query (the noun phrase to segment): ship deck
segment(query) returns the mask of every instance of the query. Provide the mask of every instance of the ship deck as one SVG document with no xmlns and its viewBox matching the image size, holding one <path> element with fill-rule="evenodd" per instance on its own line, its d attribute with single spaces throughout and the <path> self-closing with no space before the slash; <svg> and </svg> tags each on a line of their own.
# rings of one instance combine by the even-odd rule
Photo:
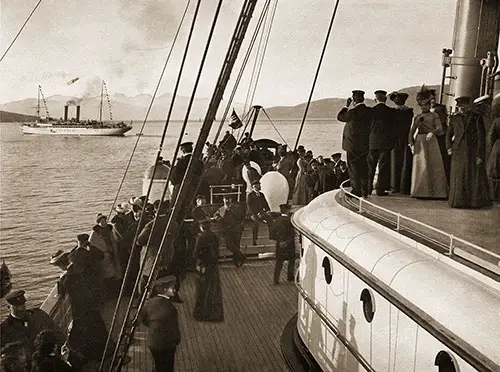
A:
<svg viewBox="0 0 500 372">
<path fill-rule="evenodd" d="M 446 200 L 439 200 L 417 199 L 401 195 L 392 194 L 382 197 L 373 195 L 362 202 L 362 209 L 365 216 L 392 228 L 396 228 L 398 214 L 405 217 L 400 217 L 400 225 L 399 229 L 401 233 L 419 237 L 423 241 L 442 253 L 449 254 L 449 247 L 451 243 L 460 253 L 458 259 L 464 259 L 474 265 L 480 272 L 483 268 L 500 276 L 500 202 L 488 208 L 478 209 L 458 209 L 449 207 Z M 347 198 L 345 201 L 351 209 L 359 211 L 359 201 L 353 198 Z M 427 228 L 418 223 L 426 224 L 432 228 Z"/>
<path fill-rule="evenodd" d="M 176 354 L 176 371 L 232 371 L 288 371 L 280 349 L 280 338 L 284 327 L 297 310 L 297 291 L 294 284 L 286 281 L 284 269 L 282 273 L 281 284 L 273 285 L 274 261 L 255 260 L 246 262 L 241 268 L 236 268 L 230 263 L 220 263 L 220 271 L 224 308 L 225 321 L 216 323 L 200 322 L 193 319 L 192 314 L 195 302 L 195 276 L 191 272 L 182 283 L 180 293 L 184 303 L 176 304 L 179 314 L 179 320 L 182 340 Z M 147 328 L 141 325 L 136 331 L 128 355 L 133 359 L 122 371 L 129 372 L 142 372 L 153 371 L 153 362 L 145 343 Z M 112 303 L 105 308 L 105 318 L 109 323 L 113 310 Z"/>
</svg>

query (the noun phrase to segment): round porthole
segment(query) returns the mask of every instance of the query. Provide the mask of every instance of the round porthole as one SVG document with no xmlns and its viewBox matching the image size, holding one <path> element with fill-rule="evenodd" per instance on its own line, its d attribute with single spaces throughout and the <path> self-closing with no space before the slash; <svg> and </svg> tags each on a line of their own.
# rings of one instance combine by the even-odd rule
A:
<svg viewBox="0 0 500 372">
<path fill-rule="evenodd" d="M 445 351 L 439 351 L 439 352 L 436 356 L 435 361 L 435 365 L 438 366 L 438 372 L 458 372 L 458 368 L 455 360 L 452 355 Z"/>
<path fill-rule="evenodd" d="M 360 300 L 362 301 L 363 305 L 363 311 L 365 318 L 367 322 L 371 323 L 374 317 L 375 309 L 374 299 L 370 290 L 368 289 L 363 289 L 361 293 Z"/>
<path fill-rule="evenodd" d="M 333 276 L 332 270 L 329 258 L 327 257 L 326 256 L 323 260 L 322 265 L 324 272 L 325 281 L 329 284 L 331 283 Z"/>
</svg>

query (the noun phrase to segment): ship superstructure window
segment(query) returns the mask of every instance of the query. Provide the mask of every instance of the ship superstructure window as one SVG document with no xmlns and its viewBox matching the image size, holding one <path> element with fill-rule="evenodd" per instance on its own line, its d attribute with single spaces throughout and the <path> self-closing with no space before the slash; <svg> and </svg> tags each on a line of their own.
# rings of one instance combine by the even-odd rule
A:
<svg viewBox="0 0 500 372">
<path fill-rule="evenodd" d="M 366 289 L 363 289 L 361 293 L 360 300 L 363 304 L 363 311 L 365 318 L 369 324 L 370 323 L 371 323 L 374 317 L 375 309 L 374 299 L 370 290 L 365 288 Z"/>
<path fill-rule="evenodd" d="M 332 269 L 330 261 L 328 257 L 324 257 L 322 264 L 323 270 L 324 268 L 324 273 L 325 281 L 329 284 L 331 283 L 333 276 Z"/>
<path fill-rule="evenodd" d="M 458 368 L 457 367 L 456 362 L 454 359 L 448 352 L 444 351 L 439 351 L 439 352 L 436 356 L 435 361 L 435 365 L 438 366 L 438 372 L 458 372 Z"/>
</svg>

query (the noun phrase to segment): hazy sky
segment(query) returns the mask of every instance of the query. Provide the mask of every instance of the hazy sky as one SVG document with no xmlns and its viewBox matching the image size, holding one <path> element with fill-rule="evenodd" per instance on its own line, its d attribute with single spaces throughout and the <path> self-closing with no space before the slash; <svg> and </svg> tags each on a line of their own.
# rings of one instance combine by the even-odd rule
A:
<svg viewBox="0 0 500 372">
<path fill-rule="evenodd" d="M 123 93 L 129 96 L 152 93 L 186 4 L 184 0 L 44 0 L 0 66 L 0 103 L 36 96 L 37 85 L 41 84 L 46 96 L 57 94 L 78 96 L 98 94 L 100 78 L 107 82 L 110 93 Z M 349 96 L 351 89 L 365 89 L 370 97 L 375 89 L 393 90 L 412 85 L 439 83 L 441 72 L 441 48 L 451 46 L 456 0 L 441 0 L 430 3 L 426 0 L 342 0 L 340 4 L 314 97 L 319 98 Z M 297 104 L 307 100 L 333 7 L 334 0 L 279 0 L 278 6 L 254 102 L 264 106 Z M 197 97 L 210 97 L 232 34 L 243 0 L 228 0 L 224 3 L 204 75 Z M 217 0 L 203 0 L 181 91 L 182 96 L 190 94 Z M 1 0 L 0 54 L 4 51 L 36 3 L 36 0 Z M 195 4 L 193 0 L 160 92 L 172 92 Z M 264 1 L 260 0 L 239 58 L 237 68 L 241 63 Z M 251 69 L 249 69 L 236 97 L 237 102 L 245 102 Z M 237 69 L 224 96 L 228 99 Z M 70 86 L 65 83 L 76 76 L 81 80 Z"/>
</svg>

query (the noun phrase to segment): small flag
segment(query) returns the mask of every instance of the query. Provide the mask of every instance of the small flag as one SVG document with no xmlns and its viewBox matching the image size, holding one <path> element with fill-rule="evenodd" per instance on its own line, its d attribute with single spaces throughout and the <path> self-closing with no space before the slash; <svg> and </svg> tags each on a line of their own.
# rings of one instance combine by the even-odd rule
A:
<svg viewBox="0 0 500 372">
<path fill-rule="evenodd" d="M 236 113 L 234 108 L 230 118 L 230 123 L 229 125 L 233 130 L 241 128 L 243 125 L 243 124 L 240 119 Z"/>
<path fill-rule="evenodd" d="M 74 83 L 79 80 L 79 77 L 75 77 L 77 78 L 72 79 L 66 83 L 68 84 L 66 85 L 70 85 Z"/>
</svg>

